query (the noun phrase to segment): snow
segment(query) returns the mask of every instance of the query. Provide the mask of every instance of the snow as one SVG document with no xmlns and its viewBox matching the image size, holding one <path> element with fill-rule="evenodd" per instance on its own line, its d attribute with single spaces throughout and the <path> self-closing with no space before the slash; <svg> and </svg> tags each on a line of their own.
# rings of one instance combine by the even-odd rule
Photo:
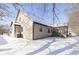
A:
<svg viewBox="0 0 79 59">
<path fill-rule="evenodd" d="M 56 27 L 68 26 L 67 23 L 63 23 L 65 24 L 57 24 L 51 25 L 49 26 Z"/>
<path fill-rule="evenodd" d="M 20 9 L 20 13 L 21 13 L 26 17 L 28 17 L 31 21 L 43 24 L 49 26 L 49 23 L 47 22 L 44 21 L 46 20 L 42 18 L 38 16 L 37 16 L 34 14 L 27 12 L 23 11 L 25 10 Z"/>
<path fill-rule="evenodd" d="M 16 38 L 10 37 L 6 35 L 0 35 L 0 55 L 75 55 L 79 54 L 79 36 L 70 37 L 66 38 L 54 37 L 50 37 L 42 39 L 41 39 L 30 41 L 26 39 L 20 38 Z"/>
</svg>

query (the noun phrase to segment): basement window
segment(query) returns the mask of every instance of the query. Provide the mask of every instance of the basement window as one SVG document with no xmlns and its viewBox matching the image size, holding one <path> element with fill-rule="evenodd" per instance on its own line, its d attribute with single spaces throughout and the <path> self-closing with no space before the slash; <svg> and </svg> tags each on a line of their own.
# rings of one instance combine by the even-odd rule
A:
<svg viewBox="0 0 79 59">
<path fill-rule="evenodd" d="M 38 30 L 41 32 L 42 32 L 42 27 Z"/>
<path fill-rule="evenodd" d="M 50 29 L 48 29 L 48 33 L 50 33 Z"/>
<path fill-rule="evenodd" d="M 23 36 L 20 32 L 20 34 L 17 34 L 17 38 L 23 38 Z"/>
</svg>

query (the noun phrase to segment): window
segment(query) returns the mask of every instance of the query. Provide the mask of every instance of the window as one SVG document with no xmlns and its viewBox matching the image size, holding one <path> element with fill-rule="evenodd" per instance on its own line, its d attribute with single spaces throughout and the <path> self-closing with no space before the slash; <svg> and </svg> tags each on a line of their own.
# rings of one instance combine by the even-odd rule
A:
<svg viewBox="0 0 79 59">
<path fill-rule="evenodd" d="M 50 33 L 50 29 L 48 29 L 48 33 Z"/>
<path fill-rule="evenodd" d="M 20 32 L 18 35 L 17 33 L 17 38 L 23 38 L 23 36 Z"/>
<path fill-rule="evenodd" d="M 42 32 L 42 27 L 38 30 L 41 32 Z"/>
</svg>

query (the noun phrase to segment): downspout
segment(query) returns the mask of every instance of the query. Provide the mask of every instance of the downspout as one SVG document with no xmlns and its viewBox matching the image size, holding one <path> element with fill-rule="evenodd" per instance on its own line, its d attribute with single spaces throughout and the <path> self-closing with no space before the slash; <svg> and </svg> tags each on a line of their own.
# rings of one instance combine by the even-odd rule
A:
<svg viewBox="0 0 79 59">
<path fill-rule="evenodd" d="M 33 31 L 32 35 L 33 35 L 32 39 L 34 40 L 34 21 L 33 24 Z"/>
</svg>

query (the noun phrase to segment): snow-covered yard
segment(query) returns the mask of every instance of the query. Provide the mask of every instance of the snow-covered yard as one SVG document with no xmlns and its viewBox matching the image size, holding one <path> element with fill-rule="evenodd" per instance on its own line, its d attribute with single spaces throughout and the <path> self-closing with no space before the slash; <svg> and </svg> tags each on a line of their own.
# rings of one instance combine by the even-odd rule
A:
<svg viewBox="0 0 79 59">
<path fill-rule="evenodd" d="M 41 55 L 75 55 L 79 54 L 79 37 L 78 36 L 67 38 L 62 38 L 56 37 L 58 38 L 54 37 L 50 37 L 43 39 L 36 40 L 30 41 L 26 39 L 19 38 L 15 38 L 4 35 L 0 35 L 0 54 L 3 55 L 38 55 L 36 54 Z"/>
</svg>

